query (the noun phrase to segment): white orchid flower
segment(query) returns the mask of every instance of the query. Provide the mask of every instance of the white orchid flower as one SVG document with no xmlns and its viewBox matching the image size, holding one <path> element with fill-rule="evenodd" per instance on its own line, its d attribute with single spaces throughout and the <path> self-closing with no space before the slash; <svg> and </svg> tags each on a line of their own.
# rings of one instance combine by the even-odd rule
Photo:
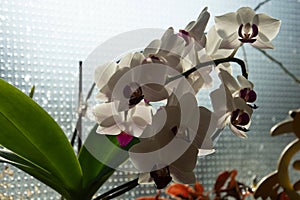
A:
<svg viewBox="0 0 300 200">
<path fill-rule="evenodd" d="M 137 105 L 133 108 L 128 111 L 118 112 L 116 106 L 114 102 L 110 102 L 106 103 L 99 104 L 95 106 L 93 112 L 96 119 L 99 124 L 97 129 L 97 133 L 101 134 L 112 135 L 118 135 L 122 132 L 126 133 L 133 136 L 138 137 L 141 135 L 146 126 L 150 124 L 152 120 L 153 110 L 151 106 L 146 106 L 144 102 Z"/>
<path fill-rule="evenodd" d="M 273 47 L 271 41 L 275 38 L 279 31 L 280 25 L 280 20 L 275 19 L 265 14 L 256 14 L 254 10 L 248 7 L 243 7 L 234 12 L 233 12 L 220 16 L 215 16 L 215 28 L 222 40 L 220 44 L 220 48 L 229 49 L 234 49 L 239 47 L 243 43 L 250 43 L 252 46 L 263 49 L 272 49 Z"/>
<path fill-rule="evenodd" d="M 98 89 L 99 87 L 99 92 L 97 96 L 97 99 L 105 101 L 111 101 L 111 96 L 114 88 L 118 80 L 127 72 L 133 67 L 141 65 L 142 61 L 145 59 L 143 55 L 143 54 L 137 52 L 135 53 L 131 53 L 127 54 L 123 57 L 122 57 L 118 63 L 114 61 L 97 67 L 94 74 L 94 80 L 97 87 Z"/>
<path fill-rule="evenodd" d="M 226 71 L 222 69 L 220 69 L 220 73 L 219 74 L 222 81 L 226 86 L 231 93 L 233 97 L 239 97 L 245 100 L 245 102 L 250 103 L 256 102 L 255 101 L 257 96 L 254 90 L 253 91 L 254 86 L 255 85 L 243 76 L 239 75 L 240 76 L 237 76 L 238 83 L 236 80 L 233 76 Z"/>
<path fill-rule="evenodd" d="M 187 93 L 178 98 L 173 95 L 171 95 L 166 106 L 161 108 L 153 117 L 151 125 L 146 127 L 146 128 L 140 137 L 140 143 L 134 145 L 129 151 L 130 158 L 134 165 L 142 174 L 140 178 L 140 182 L 147 182 L 153 179 L 158 188 L 163 188 L 172 180 L 183 183 L 192 183 L 196 180 L 193 171 L 197 161 L 197 155 L 199 155 L 199 148 L 202 155 L 214 152 L 213 147 L 213 142 L 211 137 L 215 130 L 217 125 L 214 121 L 212 124 L 210 120 L 214 120 L 210 111 L 202 107 L 194 109 L 191 105 L 195 104 L 196 108 L 198 107 L 194 95 Z"/>
<path fill-rule="evenodd" d="M 206 36 L 207 40 L 206 39 L 206 44 L 205 48 L 206 52 L 207 60 L 214 60 L 224 58 L 226 58 L 233 54 L 234 49 L 221 49 L 220 46 L 222 42 L 222 38 L 219 35 L 216 30 L 215 25 L 213 25 L 208 32 Z M 232 72 L 232 68 L 229 62 L 225 63 L 222 63 L 217 66 L 216 65 L 216 69 L 223 69 L 227 71 L 231 74 Z"/>
<path fill-rule="evenodd" d="M 218 117 L 218 128 L 223 129 L 228 124 L 233 133 L 239 137 L 245 138 L 247 137 L 246 133 L 251 123 L 250 119 L 253 111 L 251 107 L 247 103 L 245 100 L 239 97 L 233 97 L 232 94 L 226 85 L 222 84 L 221 86 L 210 94 L 211 98 L 212 105 L 214 110 L 214 114 Z"/>
<path fill-rule="evenodd" d="M 164 88 L 164 82 L 167 77 L 166 73 L 166 69 L 156 65 L 155 63 L 150 64 L 144 63 L 145 57 L 140 53 L 129 53 L 122 58 L 119 63 L 113 62 L 108 64 L 104 66 L 100 66 L 96 69 L 94 77 L 96 85 L 99 89 L 99 92 L 96 97 L 99 100 L 107 102 L 116 101 L 120 105 L 119 111 L 127 110 L 133 107 L 144 99 L 148 102 L 151 101 L 159 101 L 168 98 L 168 92 Z M 146 81 L 150 83 L 140 84 Z"/>
</svg>

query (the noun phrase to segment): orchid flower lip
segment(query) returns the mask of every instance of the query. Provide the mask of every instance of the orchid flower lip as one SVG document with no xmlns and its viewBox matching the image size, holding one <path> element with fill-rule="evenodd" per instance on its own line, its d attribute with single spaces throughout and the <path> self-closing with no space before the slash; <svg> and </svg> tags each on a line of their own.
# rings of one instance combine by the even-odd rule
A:
<svg viewBox="0 0 300 200">
<path fill-rule="evenodd" d="M 247 125 L 250 121 L 250 117 L 247 113 L 242 110 L 238 109 L 237 109 L 233 111 L 231 115 L 231 123 L 236 126 L 242 126 Z"/>
<path fill-rule="evenodd" d="M 257 40 L 255 38 L 258 34 L 258 28 L 256 24 L 253 24 L 251 27 L 250 23 L 248 23 L 244 25 L 242 24 L 240 25 L 238 30 L 239 40 L 244 43 L 253 43 Z M 252 29 L 252 31 L 249 30 Z"/>
<path fill-rule="evenodd" d="M 172 177 L 170 175 L 170 171 L 168 166 L 164 167 L 164 168 L 153 171 L 150 172 L 151 179 L 152 177 L 157 187 L 157 189 L 162 189 L 166 187 L 172 180 Z"/>
<path fill-rule="evenodd" d="M 240 90 L 239 93 L 239 97 L 240 97 L 246 101 L 247 102 L 251 103 L 255 102 L 257 97 L 256 93 L 253 89 L 249 88 L 244 88 Z"/>
<path fill-rule="evenodd" d="M 143 100 L 144 96 L 142 90 L 142 89 L 140 86 L 138 89 L 131 94 L 129 101 L 129 106 L 133 106 L 138 104 L 139 102 Z"/>
<path fill-rule="evenodd" d="M 128 85 L 126 85 L 123 90 L 123 95 L 127 98 L 129 98 L 128 103 L 129 107 L 131 107 L 136 105 L 143 100 L 144 97 L 142 89 L 139 85 L 139 88 L 138 86 L 136 90 L 132 92 L 132 88 Z"/>
</svg>

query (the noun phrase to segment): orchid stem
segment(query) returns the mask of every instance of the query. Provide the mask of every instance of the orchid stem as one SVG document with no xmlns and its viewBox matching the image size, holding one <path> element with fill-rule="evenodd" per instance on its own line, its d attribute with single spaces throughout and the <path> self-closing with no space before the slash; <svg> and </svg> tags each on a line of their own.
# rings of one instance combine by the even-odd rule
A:
<svg viewBox="0 0 300 200">
<path fill-rule="evenodd" d="M 243 60 L 234 57 L 228 56 L 230 57 L 218 59 L 197 64 L 196 66 L 186 71 L 181 74 L 168 78 L 166 82 L 167 83 L 171 82 L 175 80 L 184 76 L 184 77 L 188 77 L 189 75 L 202 67 L 208 66 L 210 65 L 214 65 L 216 66 L 222 63 L 229 62 L 234 62 L 240 65 L 242 73 L 242 75 L 246 78 L 248 78 L 248 73 L 246 67 L 246 66 Z"/>
<path fill-rule="evenodd" d="M 234 49 L 234 50 L 229 57 L 233 58 L 237 52 L 240 46 L 241 47 L 242 45 L 242 44 L 238 47 Z"/>
<path fill-rule="evenodd" d="M 248 62 L 246 50 L 243 44 L 241 47 L 242 48 L 243 58 L 244 61 L 246 66 L 248 66 Z M 248 71 L 248 68 L 247 69 Z"/>
<path fill-rule="evenodd" d="M 82 139 L 82 105 L 83 101 L 82 96 L 82 61 L 79 61 L 79 93 L 78 100 L 79 114 L 78 123 L 76 127 L 78 134 L 77 133 L 78 137 L 78 148 L 77 146 L 78 154 L 81 148 L 82 144 L 81 137 Z"/>
<path fill-rule="evenodd" d="M 135 179 L 119 186 L 110 190 L 99 196 L 94 199 L 95 200 L 105 200 L 112 199 L 125 193 L 139 185 L 138 180 L 138 178 Z"/>
<path fill-rule="evenodd" d="M 78 119 L 76 123 L 75 129 L 72 135 L 70 143 L 71 143 L 72 147 L 74 146 L 76 138 L 77 136 L 77 148 L 78 154 L 80 150 L 82 145 L 82 139 L 81 141 L 82 133 L 82 107 L 83 103 L 82 92 L 82 61 L 79 61 L 79 86 L 78 103 L 78 112 L 79 114 Z"/>
</svg>

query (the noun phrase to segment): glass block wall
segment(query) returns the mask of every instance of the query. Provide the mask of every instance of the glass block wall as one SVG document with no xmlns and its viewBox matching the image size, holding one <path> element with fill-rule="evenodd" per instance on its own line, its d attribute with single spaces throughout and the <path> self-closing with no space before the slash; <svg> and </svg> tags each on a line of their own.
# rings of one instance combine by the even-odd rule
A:
<svg viewBox="0 0 300 200">
<path fill-rule="evenodd" d="M 238 1 L 232 0 L 225 1 L 207 0 L 174 1 L 169 0 L 163 1 L 156 0 L 148 1 L 126 0 L 122 1 L 96 0 L 81 1 L 77 0 L 30 0 L 26 1 L 16 0 L 0 0 L 0 77 L 19 88 L 24 92 L 28 94 L 32 84 L 36 86 L 34 100 L 50 113 L 61 126 L 67 135 L 71 137 L 76 119 L 78 60 L 85 60 L 96 47 L 113 36 L 128 31 L 144 28 L 161 28 L 165 29 L 172 25 L 177 30 L 184 27 L 187 22 L 195 19 L 204 7 L 208 6 L 211 17 L 210 26 L 214 16 L 237 10 L 241 6 L 249 6 L 253 8 L 262 1 L 256 0 L 250 1 L 242 0 Z M 260 178 L 275 170 L 278 157 L 284 146 L 295 138 L 292 134 L 271 138 L 268 131 L 276 123 L 286 118 L 289 110 L 300 108 L 300 85 L 296 83 L 276 64 L 251 47 L 246 45 L 246 56 L 250 73 L 250 80 L 254 83 L 258 96 L 257 104 L 259 108 L 254 113 L 251 129 L 246 140 L 239 139 L 226 129 L 218 141 L 215 154 L 199 159 L 196 171 L 198 180 L 208 188 L 212 187 L 217 175 L 220 171 L 234 169 L 239 171 L 238 179 L 246 183 L 250 184 L 254 176 Z M 275 50 L 268 52 L 286 66 L 295 76 L 300 77 L 299 65 L 300 61 L 300 36 L 300 22 L 298 12 L 300 5 L 300 0 L 272 0 L 263 6 L 259 10 L 282 20 L 281 30 L 274 42 Z M 49 188 L 15 168 L 5 164 L 0 164 L 0 198 L 15 199 L 60 199 L 59 195 Z M 105 191 L 124 181 L 133 179 L 135 175 L 117 171 L 100 190 Z M 132 199 L 139 196 L 154 194 L 155 190 L 154 186 L 140 186 L 117 199 Z M 85 93 L 91 81 L 88 69 L 84 69 Z M 113 47 L 102 53 L 109 58 L 110 51 L 117 47 Z M 238 56 L 245 57 L 240 50 Z"/>
</svg>

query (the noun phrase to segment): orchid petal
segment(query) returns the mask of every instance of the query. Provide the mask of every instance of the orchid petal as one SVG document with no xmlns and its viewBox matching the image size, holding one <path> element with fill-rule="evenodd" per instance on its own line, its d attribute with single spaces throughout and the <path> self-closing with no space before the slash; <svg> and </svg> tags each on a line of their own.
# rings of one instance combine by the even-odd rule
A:
<svg viewBox="0 0 300 200">
<path fill-rule="evenodd" d="M 96 105 L 93 109 L 93 112 L 98 122 L 100 123 L 106 119 L 111 117 L 114 116 L 113 110 L 115 105 L 113 102 L 109 102 L 111 103 L 104 103 Z"/>
<path fill-rule="evenodd" d="M 207 40 L 206 43 L 207 45 L 205 47 L 206 50 L 208 55 L 212 55 L 216 53 L 220 46 L 221 45 L 222 39 L 219 35 L 216 30 L 215 25 L 211 27 L 206 36 L 207 36 Z"/>
<path fill-rule="evenodd" d="M 115 118 L 117 118 L 117 116 L 112 116 L 110 117 L 109 117 L 100 122 L 99 123 L 100 126 L 103 127 L 108 127 L 112 126 L 116 124 L 116 122 Z"/>
<path fill-rule="evenodd" d="M 210 17 L 210 15 L 207 11 L 207 7 L 203 9 L 199 16 L 197 20 L 189 30 L 187 30 L 190 34 L 193 37 L 198 41 L 200 41 L 205 29 L 207 24 Z"/>
<path fill-rule="evenodd" d="M 130 70 L 128 67 L 124 67 L 119 69 L 110 77 L 110 78 L 108 82 L 107 81 L 107 86 L 112 90 L 113 90 L 118 81 L 119 81 L 124 74 Z"/>
<path fill-rule="evenodd" d="M 224 90 L 225 90 L 223 85 L 221 85 L 220 88 L 217 89 L 210 93 L 210 96 L 212 104 L 213 110 L 216 112 L 223 112 L 221 111 L 226 112 L 227 110 L 226 101 L 224 101 L 224 94 L 225 94 Z"/>
<path fill-rule="evenodd" d="M 240 83 L 241 88 L 248 88 L 253 89 L 254 86 L 252 82 L 251 82 L 243 76 L 239 75 L 237 78 L 239 83 Z"/>
<path fill-rule="evenodd" d="M 134 53 L 131 52 L 123 56 L 120 60 L 118 64 L 118 69 L 120 69 L 124 67 L 125 67 L 129 68 L 130 66 L 131 61 L 134 54 Z"/>
<path fill-rule="evenodd" d="M 169 28 L 165 33 L 162 38 L 161 40 L 161 44 L 159 52 L 158 51 L 157 55 L 163 55 L 167 53 L 171 53 L 177 55 L 181 55 L 183 47 L 185 46 L 185 40 L 175 34 L 173 28 Z"/>
<path fill-rule="evenodd" d="M 229 126 L 232 132 L 237 136 L 241 138 L 247 138 L 247 136 L 244 131 L 238 129 L 230 123 L 229 122 Z"/>
<path fill-rule="evenodd" d="M 140 66 L 145 58 L 143 54 L 139 52 L 135 52 L 132 57 L 132 59 L 130 63 L 130 68 L 137 67 L 135 66 Z"/>
<path fill-rule="evenodd" d="M 239 97 L 235 97 L 233 100 L 234 104 L 234 109 L 231 111 L 238 109 L 245 111 L 249 116 L 251 116 L 253 112 L 252 108 L 245 102 L 245 100 Z"/>
<path fill-rule="evenodd" d="M 238 90 L 240 89 L 240 88 L 237 82 L 233 76 L 226 71 L 222 69 L 220 69 L 220 71 L 219 75 L 222 80 L 223 84 L 224 83 L 231 93 L 233 93 Z"/>
<path fill-rule="evenodd" d="M 256 13 L 255 12 L 252 8 L 248 7 L 243 7 L 237 10 L 237 20 L 239 24 L 244 24 L 251 23 Z"/>
<path fill-rule="evenodd" d="M 215 153 L 215 149 L 199 149 L 198 156 L 198 157 L 202 157 Z"/>
<path fill-rule="evenodd" d="M 204 107 L 199 107 L 199 111 L 200 115 L 198 128 L 196 137 L 195 138 L 193 142 L 193 143 L 198 149 L 205 148 L 212 148 L 213 146 L 213 142 L 211 138 L 212 135 L 215 131 L 217 127 L 217 119 L 213 114 L 211 111 Z"/>
<path fill-rule="evenodd" d="M 220 36 L 223 39 L 228 37 L 238 30 L 238 28 L 240 24 L 238 24 L 236 18 L 236 14 L 235 12 L 231 12 L 221 16 L 216 16 L 215 19 L 215 26 L 216 30 Z"/>
<path fill-rule="evenodd" d="M 134 110 L 133 113 L 129 113 L 129 114 L 134 122 L 137 126 L 144 127 L 149 124 L 150 124 L 152 120 L 152 114 L 151 116 L 152 110 L 151 106 L 147 106 L 137 105 Z M 128 111 L 131 112 L 132 112 L 133 109 L 132 109 Z"/>
<path fill-rule="evenodd" d="M 157 53 L 159 48 L 161 44 L 161 41 L 159 39 L 155 39 L 157 40 L 154 40 L 151 42 L 150 43 L 144 50 L 143 53 L 145 56 L 145 57 L 149 57 L 147 56 L 152 55 Z"/>
<path fill-rule="evenodd" d="M 259 32 L 258 36 L 255 42 L 251 44 L 253 46 L 257 48 L 264 49 L 273 49 L 274 47 L 267 37 L 263 34 L 264 33 Z"/>
<path fill-rule="evenodd" d="M 253 23 L 258 25 L 259 27 L 259 31 L 265 35 L 270 41 L 274 39 L 278 33 L 280 28 L 281 22 L 280 20 L 276 19 L 273 18 L 265 14 L 258 14 L 254 17 L 253 22 Z"/>
<path fill-rule="evenodd" d="M 234 49 L 238 48 L 241 44 L 242 43 L 238 40 L 238 36 L 237 32 L 235 32 L 233 33 L 227 37 L 223 39 L 223 40 L 220 45 L 220 49 Z"/>
<path fill-rule="evenodd" d="M 150 83 L 142 86 L 142 89 L 144 97 L 147 101 L 154 102 L 163 100 L 168 98 L 169 94 L 163 85 L 156 84 L 154 83 Z"/>
<path fill-rule="evenodd" d="M 113 62 L 103 65 L 100 66 L 95 69 L 94 77 L 94 81 L 95 81 L 97 87 L 101 89 L 102 88 L 106 85 L 110 77 L 115 73 L 117 66 L 118 65 L 114 62 Z"/>
<path fill-rule="evenodd" d="M 120 128 L 116 125 L 108 127 L 104 127 L 98 126 L 98 127 L 96 131 L 97 133 L 105 135 L 116 135 L 120 134 L 121 131 Z"/>
<path fill-rule="evenodd" d="M 197 161 L 198 150 L 195 146 L 191 145 L 190 145 L 186 151 L 176 160 L 171 164 L 172 168 L 175 168 L 180 171 L 184 171 L 186 172 L 191 171 L 195 168 Z M 170 170 L 172 174 L 172 170 L 170 168 Z"/>
</svg>

